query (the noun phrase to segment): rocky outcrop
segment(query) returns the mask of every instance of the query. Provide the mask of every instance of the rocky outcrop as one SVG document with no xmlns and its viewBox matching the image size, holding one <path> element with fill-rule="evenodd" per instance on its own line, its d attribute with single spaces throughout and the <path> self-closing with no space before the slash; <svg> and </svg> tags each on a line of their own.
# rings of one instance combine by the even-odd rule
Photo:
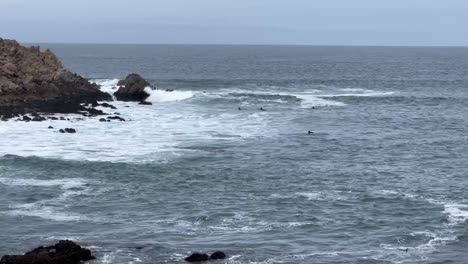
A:
<svg viewBox="0 0 468 264">
<path fill-rule="evenodd" d="M 221 260 L 226 258 L 226 254 L 224 252 L 220 251 L 217 251 L 210 255 L 209 257 L 208 255 L 209 254 L 196 252 L 185 258 L 185 261 L 193 263 L 194 262 L 202 262 L 212 260 Z"/>
<path fill-rule="evenodd" d="M 140 75 L 133 73 L 128 75 L 125 79 L 118 82 L 119 89 L 114 93 L 115 98 L 120 101 L 143 101 L 149 97 L 149 94 L 145 90 L 146 87 L 151 87 L 151 84 L 140 76 Z"/>
<path fill-rule="evenodd" d="M 71 241 L 64 240 L 52 246 L 44 247 L 39 247 L 23 255 L 8 255 L 1 257 L 0 264 L 77 264 L 83 261 L 87 261 L 95 259 L 92 255 L 90 250 L 83 248 L 77 244 Z"/>
<path fill-rule="evenodd" d="M 6 40 L 0 39 L 0 116 L 9 118 L 21 114 L 34 112 L 57 113 L 77 113 L 81 111 L 88 111 L 82 104 L 92 104 L 98 101 L 111 100 L 111 96 L 107 93 L 101 92 L 96 84 L 92 84 L 82 77 L 67 70 L 63 66 L 56 56 L 49 50 L 42 52 L 39 47 L 26 47 L 19 45 L 15 40 Z"/>
</svg>

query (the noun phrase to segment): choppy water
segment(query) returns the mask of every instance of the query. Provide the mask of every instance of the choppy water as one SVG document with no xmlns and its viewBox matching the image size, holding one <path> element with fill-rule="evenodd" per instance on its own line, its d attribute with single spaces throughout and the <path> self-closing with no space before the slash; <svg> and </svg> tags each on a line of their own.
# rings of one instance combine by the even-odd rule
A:
<svg viewBox="0 0 468 264">
<path fill-rule="evenodd" d="M 224 263 L 464 263 L 466 259 L 468 206 L 467 184 L 468 154 L 468 48 L 390 48 L 234 46 L 160 46 L 49 45 L 68 67 L 102 85 L 102 90 L 111 91 L 115 81 L 130 72 L 139 72 L 162 90 L 175 88 L 175 92 L 152 91 L 152 107 L 122 102 L 114 103 L 127 122 L 99 123 L 98 119 L 78 120 L 78 116 L 69 116 L 73 121 L 19 122 L 0 122 L 0 255 L 25 251 L 39 244 L 52 243 L 62 238 L 74 239 L 92 248 L 98 257 L 97 263 L 183 263 L 183 258 L 191 252 L 225 250 L 230 257 Z M 77 129 L 78 134 L 60 134 L 48 129 L 49 124 L 56 128 L 71 127 Z"/>
</svg>

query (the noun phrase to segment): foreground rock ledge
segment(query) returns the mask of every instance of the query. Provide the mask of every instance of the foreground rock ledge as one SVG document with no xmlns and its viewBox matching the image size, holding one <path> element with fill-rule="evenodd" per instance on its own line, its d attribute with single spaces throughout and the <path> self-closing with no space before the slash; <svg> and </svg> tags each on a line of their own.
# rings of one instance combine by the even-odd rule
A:
<svg viewBox="0 0 468 264">
<path fill-rule="evenodd" d="M 41 52 L 39 47 L 26 47 L 19 45 L 15 40 L 5 40 L 0 38 L 0 117 L 5 118 L 9 118 L 22 114 L 34 112 L 53 113 L 77 113 L 81 111 L 88 111 L 82 104 L 94 104 L 98 101 L 106 101 L 111 100 L 111 96 L 99 90 L 99 88 L 96 84 L 92 84 L 84 78 L 65 69 L 56 56 L 49 50 Z"/>
<path fill-rule="evenodd" d="M 88 261 L 96 258 L 92 255 L 90 249 L 83 248 L 74 242 L 66 240 L 64 240 L 52 246 L 44 247 L 39 247 L 23 255 L 8 255 L 1 257 L 0 264 L 77 264 L 83 261 Z"/>
</svg>

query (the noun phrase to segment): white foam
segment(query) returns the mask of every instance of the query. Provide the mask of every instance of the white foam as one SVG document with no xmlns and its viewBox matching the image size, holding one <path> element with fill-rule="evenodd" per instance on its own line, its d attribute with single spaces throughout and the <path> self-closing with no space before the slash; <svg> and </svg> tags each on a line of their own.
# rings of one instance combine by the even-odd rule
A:
<svg viewBox="0 0 468 264">
<path fill-rule="evenodd" d="M 91 220 L 87 217 L 79 214 L 63 211 L 64 205 L 70 197 L 86 194 L 91 192 L 88 182 L 84 179 L 79 178 L 57 179 L 44 180 L 20 178 L 10 178 L 0 177 L 0 184 L 14 187 L 17 186 L 22 186 L 38 188 L 59 188 L 59 190 L 53 192 L 60 194 L 56 197 L 51 199 L 47 199 L 31 203 L 9 205 L 10 210 L 3 213 L 14 216 L 23 216 L 36 217 L 49 220 L 58 221 L 76 221 Z"/>
<path fill-rule="evenodd" d="M 394 94 L 396 93 L 392 91 L 388 92 L 384 92 L 374 91 L 375 92 L 359 93 L 354 93 L 334 94 L 330 94 L 316 95 L 319 97 L 325 98 L 344 97 L 380 97 L 389 96 Z"/>
<path fill-rule="evenodd" d="M 460 224 L 466 222 L 468 219 L 468 205 L 462 204 L 446 204 L 444 207 L 444 213 L 447 214 L 449 223 L 453 225 Z"/>
<path fill-rule="evenodd" d="M 108 93 L 112 95 L 116 90 L 117 92 L 117 84 L 119 81 L 119 79 L 97 79 L 93 80 L 90 80 L 91 83 L 94 83 L 100 86 L 100 90 L 104 92 Z"/>
<path fill-rule="evenodd" d="M 145 92 L 149 94 L 149 96 L 145 101 L 154 103 L 165 102 L 174 102 L 186 100 L 192 98 L 195 94 L 191 91 L 172 91 L 158 90 L 154 90 L 149 87 L 145 87 Z"/>
<path fill-rule="evenodd" d="M 63 189 L 70 189 L 83 186 L 87 184 L 87 183 L 84 179 L 78 178 L 59 179 L 45 180 L 30 179 L 18 178 L 10 178 L 0 177 L 0 184 L 12 186 L 29 186 L 44 187 L 59 186 Z"/>
<path fill-rule="evenodd" d="M 47 206 L 40 203 L 42 202 L 37 202 L 39 203 L 34 203 L 26 204 L 11 206 L 12 210 L 5 212 L 9 215 L 16 216 L 25 216 L 34 217 L 61 222 L 78 221 L 82 221 L 89 220 L 89 218 L 85 216 L 78 214 L 67 212 L 63 212 L 54 208 L 53 206 Z"/>
<path fill-rule="evenodd" d="M 307 95 L 303 94 L 305 95 L 294 95 L 298 98 L 301 99 L 301 107 L 306 108 L 316 107 L 333 106 L 345 106 L 346 104 L 341 102 L 329 100 L 321 98 L 319 98 L 323 96 L 319 95 Z"/>
</svg>

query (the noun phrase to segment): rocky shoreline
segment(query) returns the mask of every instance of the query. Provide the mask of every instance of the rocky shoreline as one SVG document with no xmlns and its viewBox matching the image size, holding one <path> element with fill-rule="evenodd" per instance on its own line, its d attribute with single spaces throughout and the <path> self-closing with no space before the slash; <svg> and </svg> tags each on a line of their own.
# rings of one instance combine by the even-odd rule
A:
<svg viewBox="0 0 468 264">
<path fill-rule="evenodd" d="M 58 117 L 44 117 L 40 115 L 67 114 L 78 114 L 88 117 L 95 117 L 101 115 L 111 115 L 95 108 L 99 106 L 116 109 L 113 105 L 106 103 L 97 103 L 104 101 L 113 101 L 112 95 L 101 91 L 98 85 L 90 82 L 84 78 L 64 68 L 62 64 L 50 50 L 41 51 L 38 46 L 24 47 L 14 40 L 0 39 L 0 120 L 4 121 L 12 119 L 19 121 L 43 121 L 47 119 L 53 119 Z M 150 95 L 144 90 L 148 87 L 152 87 L 150 83 L 137 74 L 130 74 L 118 83 L 119 89 L 113 94 L 118 101 L 135 101 L 141 104 L 152 104 L 144 101 Z M 105 119 L 106 123 L 111 120 L 126 121 L 118 116 L 117 112 Z"/>
<path fill-rule="evenodd" d="M 0 258 L 0 264 L 77 264 L 97 259 L 96 258 L 89 249 L 85 248 L 70 240 L 60 240 L 57 244 L 49 246 L 41 246 L 30 251 L 22 255 L 6 255 Z M 184 259 L 187 262 L 193 263 L 194 262 L 204 262 L 212 260 L 221 260 L 226 258 L 226 254 L 221 251 L 217 251 L 210 255 L 203 253 L 194 253 Z"/>
<path fill-rule="evenodd" d="M 86 107 L 83 105 L 95 104 L 99 101 L 109 101 L 113 98 L 108 94 L 100 91 L 98 86 L 92 83 L 80 76 L 65 69 L 56 56 L 50 50 L 42 51 L 37 46 L 29 47 L 21 46 L 17 41 L 0 39 L 0 115 L 2 119 L 7 119 L 21 115 L 37 112 L 46 113 L 86 113 L 90 115 L 101 114 L 92 107 Z"/>
</svg>

